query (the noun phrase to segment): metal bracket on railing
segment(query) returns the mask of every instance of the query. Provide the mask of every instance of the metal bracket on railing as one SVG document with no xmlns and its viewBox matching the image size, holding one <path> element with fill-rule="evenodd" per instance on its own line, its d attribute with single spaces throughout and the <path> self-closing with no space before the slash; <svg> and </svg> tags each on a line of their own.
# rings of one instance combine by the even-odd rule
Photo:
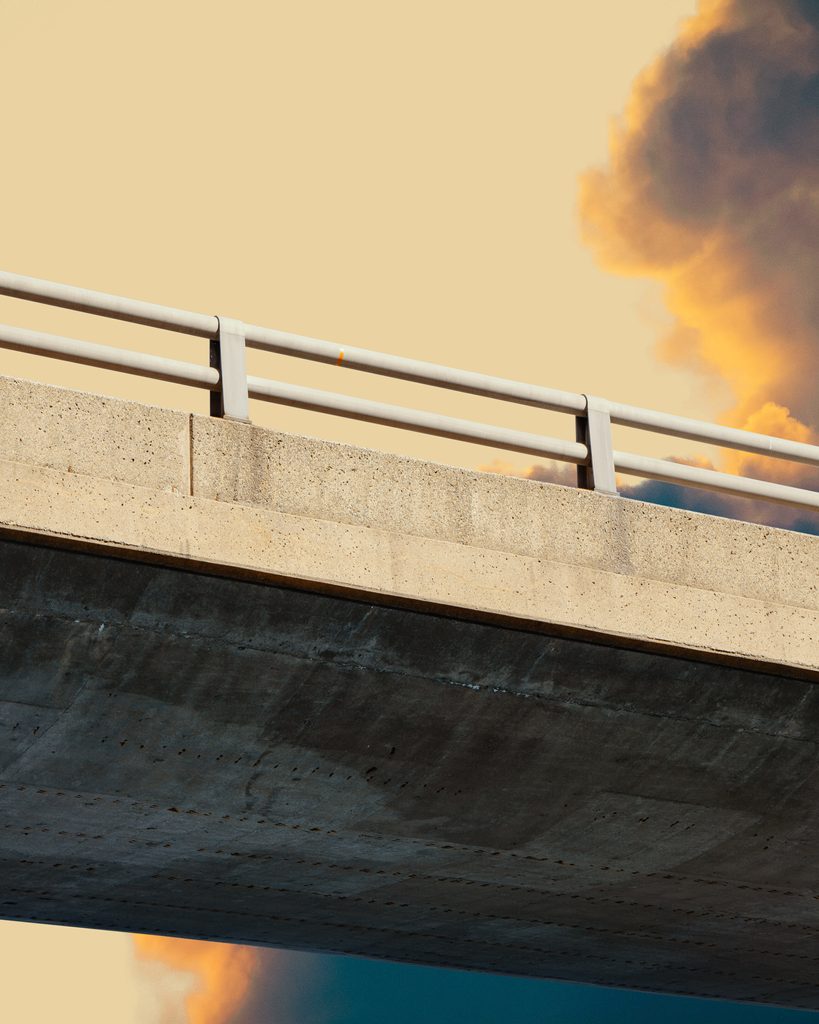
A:
<svg viewBox="0 0 819 1024">
<path fill-rule="evenodd" d="M 218 391 L 211 391 L 210 412 L 213 416 L 249 421 L 248 400 L 248 391 L 245 348 L 245 326 L 240 320 L 224 317 L 217 317 L 219 326 L 217 338 L 210 340 L 210 365 L 220 371 L 220 386 Z"/>
<path fill-rule="evenodd" d="M 576 417 L 576 440 L 587 445 L 590 455 L 589 465 L 577 465 L 578 487 L 612 495 L 617 495 L 610 415 L 607 401 L 584 394 L 586 401 L 586 415 Z"/>
</svg>

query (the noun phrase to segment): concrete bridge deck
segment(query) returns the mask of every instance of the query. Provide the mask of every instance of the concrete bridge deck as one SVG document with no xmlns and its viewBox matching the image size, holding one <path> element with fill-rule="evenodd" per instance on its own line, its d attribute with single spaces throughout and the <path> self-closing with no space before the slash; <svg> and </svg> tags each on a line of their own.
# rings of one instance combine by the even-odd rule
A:
<svg viewBox="0 0 819 1024">
<path fill-rule="evenodd" d="M 0 382 L 0 632 L 0 912 L 4 917 L 250 942 L 819 1009 L 819 811 L 816 749 L 819 736 L 819 539 L 543 484 L 465 471 L 7 379 Z"/>
</svg>

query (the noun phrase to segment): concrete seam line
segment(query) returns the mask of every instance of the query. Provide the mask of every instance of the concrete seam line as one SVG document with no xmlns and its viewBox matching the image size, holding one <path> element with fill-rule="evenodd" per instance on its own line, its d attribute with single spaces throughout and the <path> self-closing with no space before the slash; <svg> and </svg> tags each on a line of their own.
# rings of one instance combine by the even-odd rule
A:
<svg viewBox="0 0 819 1024">
<path fill-rule="evenodd" d="M 192 497 L 194 493 L 194 452 L 193 423 L 193 414 L 190 414 L 187 419 L 188 441 L 187 451 L 188 467 L 188 495 Z"/>
</svg>

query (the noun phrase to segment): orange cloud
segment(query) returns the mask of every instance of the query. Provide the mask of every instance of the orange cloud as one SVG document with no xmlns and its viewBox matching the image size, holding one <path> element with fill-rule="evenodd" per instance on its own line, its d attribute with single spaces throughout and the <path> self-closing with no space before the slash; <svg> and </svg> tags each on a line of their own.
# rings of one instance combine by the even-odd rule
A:
<svg viewBox="0 0 819 1024">
<path fill-rule="evenodd" d="M 619 273 L 654 278 L 664 285 L 667 304 L 678 323 L 659 349 L 660 358 L 728 382 L 737 400 L 725 421 L 753 430 L 763 421 L 780 436 L 815 440 L 819 416 L 816 382 L 819 372 L 819 299 L 815 285 L 819 268 L 819 7 L 811 0 L 710 0 L 685 25 L 670 49 L 637 79 L 626 114 L 612 132 L 609 167 L 588 172 L 581 180 L 580 209 L 584 235 L 604 267 Z M 792 470 L 771 462 L 776 479 L 793 478 Z"/>
<path fill-rule="evenodd" d="M 609 166 L 585 173 L 580 182 L 580 213 L 584 236 L 605 268 L 625 275 L 649 277 L 661 282 L 675 324 L 656 350 L 662 360 L 697 372 L 706 384 L 728 382 L 736 404 L 722 416 L 725 423 L 764 433 L 816 444 L 819 422 L 819 294 L 815 286 L 819 269 L 819 6 L 812 0 L 702 0 L 698 14 L 686 22 L 669 50 L 637 78 L 627 110 L 612 131 Z M 819 487 L 817 470 L 759 456 L 727 452 L 719 469 L 812 488 Z M 799 513 L 771 508 L 765 520 L 788 526 Z"/>
<path fill-rule="evenodd" d="M 180 939 L 149 935 L 134 935 L 136 954 L 145 961 L 159 962 L 175 971 L 193 975 L 196 982 L 185 998 L 187 1024 L 228 1024 L 232 1015 L 241 1005 L 249 991 L 254 972 L 258 964 L 258 952 L 253 948 L 215 942 Z"/>
</svg>

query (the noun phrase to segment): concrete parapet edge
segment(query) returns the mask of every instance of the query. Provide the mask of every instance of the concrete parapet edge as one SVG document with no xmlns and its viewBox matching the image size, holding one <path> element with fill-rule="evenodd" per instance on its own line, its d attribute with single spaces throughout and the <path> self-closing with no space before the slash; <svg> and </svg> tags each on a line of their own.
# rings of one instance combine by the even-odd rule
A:
<svg viewBox="0 0 819 1024">
<path fill-rule="evenodd" d="M 656 648 L 799 674 L 819 672 L 819 538 L 787 531 L 501 475 L 476 472 L 326 441 L 0 376 L 0 439 L 4 461 L 0 466 L 0 533 L 161 561 L 225 575 L 249 576 L 374 600 L 514 623 L 518 627 L 572 632 L 619 644 Z"/>
<path fill-rule="evenodd" d="M 191 418 L 192 492 L 201 497 L 258 506 L 290 514 L 320 518 L 531 556 L 615 573 L 819 610 L 819 539 L 799 533 L 499 474 L 473 471 L 197 415 Z"/>
<path fill-rule="evenodd" d="M 317 587 L 382 601 L 402 601 L 465 615 L 514 620 L 518 625 L 580 632 L 630 645 L 658 647 L 716 660 L 727 659 L 804 674 L 819 673 L 819 611 L 782 604 L 489 548 L 322 519 L 291 515 L 253 506 L 177 494 L 35 466 L 4 462 L 0 463 L 1 533 L 16 537 L 39 538 L 229 574 L 246 574 L 308 588 Z"/>
</svg>

